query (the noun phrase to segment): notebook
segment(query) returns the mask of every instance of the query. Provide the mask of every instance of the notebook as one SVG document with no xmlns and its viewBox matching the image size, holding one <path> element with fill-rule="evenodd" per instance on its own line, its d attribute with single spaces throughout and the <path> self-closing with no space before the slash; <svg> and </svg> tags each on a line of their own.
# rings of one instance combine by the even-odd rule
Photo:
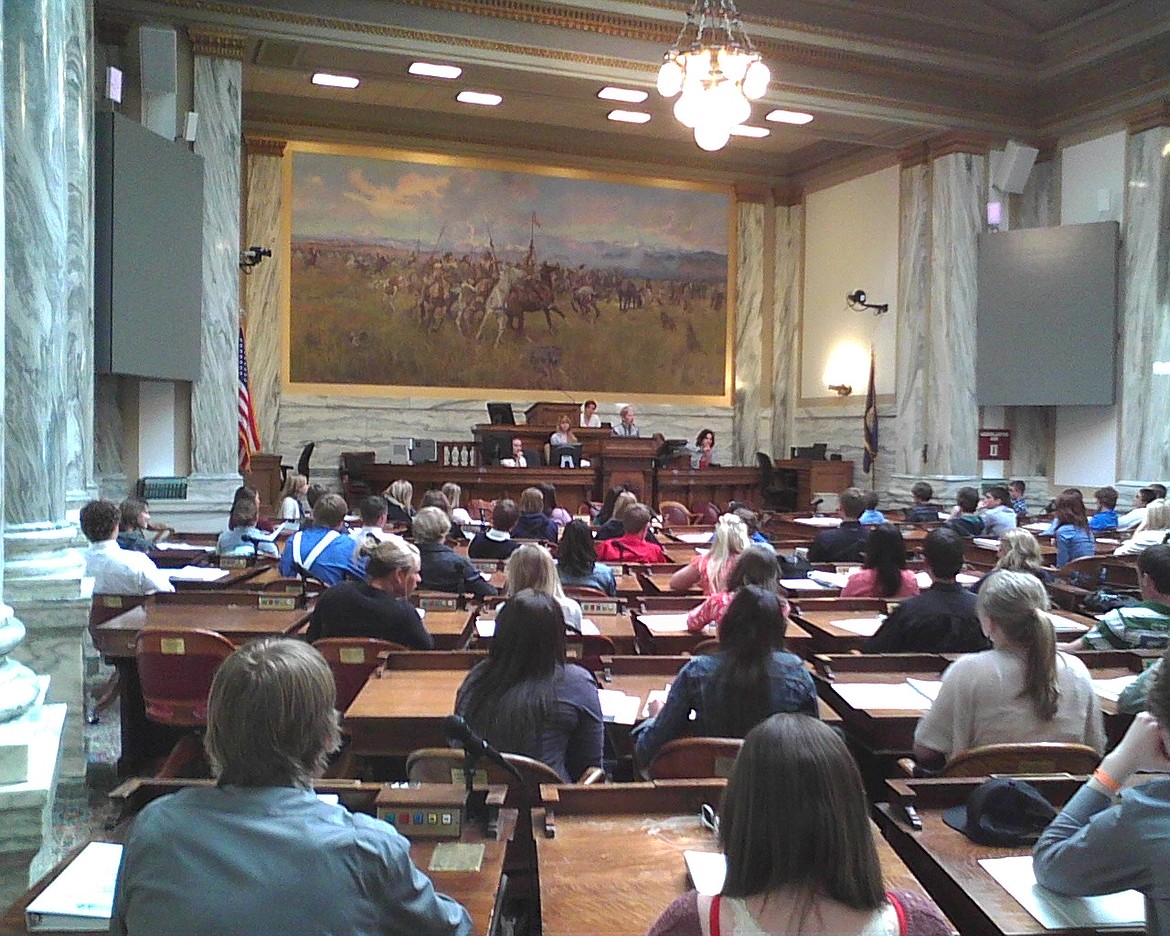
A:
<svg viewBox="0 0 1170 936">
<path fill-rule="evenodd" d="M 26 919 L 29 932 L 50 931 L 78 932 L 108 929 L 111 916 L 115 886 L 123 849 L 121 844 L 102 842 L 91 842 L 80 852 L 49 886 L 29 904 L 26 910 Z"/>
</svg>

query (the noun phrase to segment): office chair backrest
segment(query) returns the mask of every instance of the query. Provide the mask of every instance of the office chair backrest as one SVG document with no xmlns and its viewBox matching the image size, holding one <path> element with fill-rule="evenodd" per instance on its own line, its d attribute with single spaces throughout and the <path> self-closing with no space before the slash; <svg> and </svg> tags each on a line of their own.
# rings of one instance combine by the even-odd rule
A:
<svg viewBox="0 0 1170 936">
<path fill-rule="evenodd" d="M 315 448 L 315 442 L 309 442 L 303 448 L 297 462 L 296 473 L 302 475 L 306 478 L 310 478 L 310 460 Z"/>
<path fill-rule="evenodd" d="M 345 713 L 370 676 L 379 665 L 383 654 L 393 651 L 409 651 L 407 647 L 395 642 L 362 637 L 319 638 L 313 645 L 324 657 L 332 670 L 336 684 L 337 695 L 336 708 Z"/>
<path fill-rule="evenodd" d="M 213 678 L 220 665 L 236 649 L 226 637 L 213 631 L 200 629 L 147 628 L 139 633 L 136 643 L 136 658 L 147 717 L 162 724 L 181 727 L 201 727 L 206 725 L 208 696 Z"/>
</svg>

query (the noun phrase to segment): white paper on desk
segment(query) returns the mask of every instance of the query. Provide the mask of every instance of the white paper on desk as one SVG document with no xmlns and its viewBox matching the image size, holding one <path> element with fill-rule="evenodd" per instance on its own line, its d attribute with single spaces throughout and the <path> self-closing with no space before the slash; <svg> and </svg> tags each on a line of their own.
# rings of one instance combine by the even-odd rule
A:
<svg viewBox="0 0 1170 936">
<path fill-rule="evenodd" d="M 943 511 L 939 511 L 937 515 L 938 519 L 944 522 L 952 518 L 951 517 L 950 513 Z"/>
<path fill-rule="evenodd" d="M 598 692 L 604 721 L 624 725 L 633 725 L 638 717 L 642 702 L 639 696 L 627 695 L 619 690 L 607 689 L 599 689 Z"/>
<path fill-rule="evenodd" d="M 812 570 L 807 573 L 808 579 L 824 588 L 835 588 L 839 589 L 844 587 L 848 579 L 846 574 L 834 572 L 833 573 L 816 570 Z"/>
<path fill-rule="evenodd" d="M 208 546 L 179 542 L 165 541 L 167 542 L 152 544 L 152 549 L 157 549 L 162 551 L 171 550 L 194 551 L 213 553 L 215 550 L 215 546 Z"/>
<path fill-rule="evenodd" d="M 687 613 L 654 613 L 652 614 L 640 614 L 639 618 L 653 634 L 687 633 Z"/>
<path fill-rule="evenodd" d="M 820 528 L 835 528 L 841 525 L 841 517 L 819 517 L 794 518 L 793 522 L 798 524 Z"/>
<path fill-rule="evenodd" d="M 69 931 L 104 929 L 108 926 L 111 915 L 115 885 L 123 848 L 121 844 L 102 842 L 90 842 L 48 887 L 29 904 L 25 913 L 30 932 L 50 929 Z M 103 920 L 104 925 L 94 925 Z"/>
<path fill-rule="evenodd" d="M 937 700 L 942 685 L 941 680 L 924 680 L 911 677 L 907 677 L 906 683 L 930 700 L 932 703 Z"/>
<path fill-rule="evenodd" d="M 833 684 L 834 691 L 855 710 L 879 711 L 888 710 L 926 711 L 930 709 L 932 701 L 928 696 L 906 682 L 896 683 L 846 683 L 838 682 Z"/>
<path fill-rule="evenodd" d="M 1055 614 L 1048 614 L 1051 620 L 1055 631 L 1058 636 L 1071 637 L 1079 636 L 1085 633 L 1090 627 L 1087 623 L 1084 624 L 1063 616 Z"/>
<path fill-rule="evenodd" d="M 694 545 L 704 545 L 709 544 L 713 536 L 713 532 L 685 532 L 676 534 L 677 539 L 681 542 Z"/>
<path fill-rule="evenodd" d="M 1069 897 L 1052 892 L 1036 884 L 1031 855 L 989 859 L 980 859 L 978 863 L 1015 899 L 1039 922 L 1047 929 L 1126 927 L 1142 926 L 1145 921 L 1144 897 L 1137 891 L 1129 890 L 1114 894 L 1089 897 Z"/>
<path fill-rule="evenodd" d="M 475 628 L 477 636 L 483 638 L 490 638 L 494 637 L 495 625 L 495 618 L 485 619 L 480 618 L 476 620 Z"/>
<path fill-rule="evenodd" d="M 933 583 L 933 581 L 929 573 L 922 571 L 915 572 L 915 579 L 920 590 L 930 588 Z"/>
<path fill-rule="evenodd" d="M 642 710 L 641 714 L 642 718 L 650 718 L 650 713 L 649 707 L 651 703 L 656 701 L 664 705 L 667 699 L 672 683 L 668 682 L 664 689 L 650 691 L 647 696 L 646 703 Z"/>
<path fill-rule="evenodd" d="M 703 896 L 715 896 L 721 892 L 726 874 L 726 858 L 722 852 L 705 852 L 693 850 L 684 850 L 684 857 L 689 877 L 696 891 Z"/>
<path fill-rule="evenodd" d="M 802 579 L 782 579 L 779 583 L 788 591 L 796 591 L 823 592 L 826 587 L 811 579 L 806 578 Z"/>
<path fill-rule="evenodd" d="M 1050 524 L 1046 522 L 1034 522 L 1023 525 L 1023 529 L 1027 530 L 1034 533 L 1043 533 L 1048 530 Z"/>
<path fill-rule="evenodd" d="M 587 618 L 583 618 L 581 624 L 581 634 L 599 636 L 601 632 L 595 622 Z"/>
<path fill-rule="evenodd" d="M 211 582 L 229 576 L 230 570 L 213 567 L 204 567 L 187 565 L 179 569 L 170 570 L 167 574 L 168 579 L 172 581 Z"/>
<path fill-rule="evenodd" d="M 828 622 L 833 626 L 843 629 L 863 637 L 870 637 L 876 634 L 885 619 L 883 615 L 874 617 L 858 618 L 835 620 Z"/>
<path fill-rule="evenodd" d="M 999 540 L 994 538 L 982 537 L 974 537 L 971 542 L 976 546 L 985 549 L 998 550 L 999 546 Z"/>
<path fill-rule="evenodd" d="M 1137 679 L 1139 674 L 1127 674 L 1127 675 L 1110 679 L 1092 679 L 1094 691 L 1098 698 L 1113 702 L 1117 702 L 1122 691 L 1135 680 Z"/>
</svg>

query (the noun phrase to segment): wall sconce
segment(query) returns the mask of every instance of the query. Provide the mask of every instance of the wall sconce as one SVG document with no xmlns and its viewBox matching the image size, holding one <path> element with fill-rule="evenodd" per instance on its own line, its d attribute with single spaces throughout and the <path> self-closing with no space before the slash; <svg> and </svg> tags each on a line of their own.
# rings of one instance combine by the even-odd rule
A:
<svg viewBox="0 0 1170 936">
<path fill-rule="evenodd" d="M 880 315 L 889 311 L 889 304 L 874 304 L 867 301 L 867 295 L 865 291 L 859 289 L 846 295 L 846 301 L 850 309 L 857 311 L 868 309 L 873 311 L 875 315 Z"/>
<path fill-rule="evenodd" d="M 836 392 L 839 397 L 844 397 L 850 395 L 852 392 L 852 386 L 843 384 L 831 384 L 827 386 L 829 390 Z"/>
</svg>

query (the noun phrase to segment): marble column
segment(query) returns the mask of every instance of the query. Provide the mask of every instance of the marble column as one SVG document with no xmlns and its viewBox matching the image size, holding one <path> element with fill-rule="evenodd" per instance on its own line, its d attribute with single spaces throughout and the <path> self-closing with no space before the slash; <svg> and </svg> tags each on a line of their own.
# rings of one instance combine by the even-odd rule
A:
<svg viewBox="0 0 1170 936">
<path fill-rule="evenodd" d="M 1126 151 L 1126 200 L 1122 233 L 1122 284 L 1119 429 L 1119 476 L 1122 484 L 1165 479 L 1170 475 L 1170 428 L 1165 417 L 1170 410 L 1170 374 L 1165 373 L 1170 356 L 1170 103 L 1163 103 L 1130 117 Z"/>
<path fill-rule="evenodd" d="M 753 465 L 763 439 L 760 432 L 761 396 L 761 351 L 765 254 L 765 205 L 756 202 L 739 201 L 737 205 L 737 261 L 735 327 L 735 363 L 733 397 L 733 465 Z"/>
<path fill-rule="evenodd" d="M 799 193 L 777 192 L 773 264 L 774 272 L 772 330 L 772 419 L 770 444 L 767 451 L 774 457 L 783 457 L 795 443 L 794 422 L 799 390 L 799 344 L 798 335 L 802 304 L 801 273 L 803 264 L 804 212 Z"/>
<path fill-rule="evenodd" d="M 930 239 L 931 175 L 925 147 L 902 154 L 899 202 L 899 266 L 896 344 L 896 412 L 897 440 L 894 453 L 894 474 L 915 478 L 925 472 L 927 407 L 926 394 L 926 350 L 930 309 Z"/>
<path fill-rule="evenodd" d="M 280 140 L 249 137 L 245 139 L 246 158 L 245 244 L 273 247 L 273 256 L 254 267 L 244 280 L 245 292 L 246 335 L 251 393 L 263 451 L 280 452 L 278 433 L 281 385 L 280 380 L 281 329 L 280 286 L 285 255 L 275 247 L 282 242 L 283 161 L 286 143 Z"/>
<path fill-rule="evenodd" d="M 194 56 L 194 107 L 200 116 L 195 152 L 204 158 L 202 353 L 202 373 L 191 389 L 192 468 L 188 497 L 197 500 L 229 500 L 234 487 L 239 483 L 237 429 L 237 351 L 240 298 L 239 268 L 241 184 L 241 108 L 242 58 L 247 44 L 243 38 L 216 32 L 189 29 Z"/>
</svg>

